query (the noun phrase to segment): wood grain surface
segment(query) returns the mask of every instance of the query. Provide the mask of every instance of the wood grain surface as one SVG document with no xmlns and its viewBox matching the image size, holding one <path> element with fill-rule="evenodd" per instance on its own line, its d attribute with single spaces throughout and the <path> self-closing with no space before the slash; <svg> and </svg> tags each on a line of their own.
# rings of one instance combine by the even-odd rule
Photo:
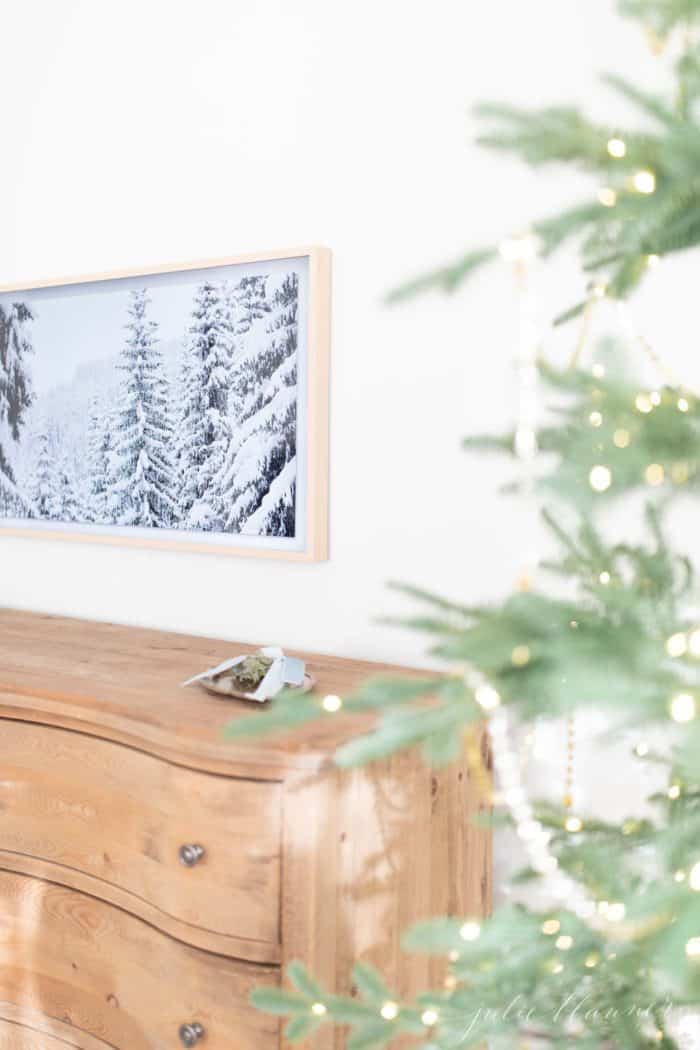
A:
<svg viewBox="0 0 700 1050">
<path fill-rule="evenodd" d="M 0 783 L 0 862 L 31 874 L 40 874 L 99 896 L 129 910 L 174 935 L 200 947 L 260 961 L 279 960 L 279 927 L 281 790 L 279 784 L 213 776 L 169 764 L 137 750 L 60 729 L 0 719 L 0 749 L 4 755 Z M 194 868 L 184 867 L 179 860 L 179 847 L 185 844 L 200 844 L 206 852 Z M 47 862 L 38 868 L 25 858 Z"/>
<path fill-rule="evenodd" d="M 125 743 L 181 764 L 228 775 L 235 772 L 266 779 L 282 779 L 290 769 L 318 769 L 328 761 L 336 747 L 359 729 L 368 728 L 372 721 L 364 716 L 324 715 L 313 725 L 290 735 L 234 743 L 223 738 L 225 725 L 260 709 L 256 704 L 215 698 L 196 687 L 183 690 L 181 682 L 235 654 L 254 651 L 255 647 L 247 644 L 0 609 L 0 704 L 6 716 L 53 724 Z M 347 696 L 371 676 L 391 672 L 405 676 L 417 673 L 397 667 L 293 651 L 304 658 L 317 681 L 315 693 Z"/>
<path fill-rule="evenodd" d="M 0 928 L 0 999 L 50 1018 L 119 1050 L 171 1050 L 178 1045 L 179 1025 L 197 1020 L 206 1028 L 206 1050 L 272 1050 L 278 1046 L 278 1025 L 275 1019 L 254 1011 L 247 1001 L 254 984 L 277 982 L 276 969 L 253 966 L 182 945 L 125 912 L 96 899 L 44 881 L 0 871 L 0 902 L 3 910 Z"/>
</svg>

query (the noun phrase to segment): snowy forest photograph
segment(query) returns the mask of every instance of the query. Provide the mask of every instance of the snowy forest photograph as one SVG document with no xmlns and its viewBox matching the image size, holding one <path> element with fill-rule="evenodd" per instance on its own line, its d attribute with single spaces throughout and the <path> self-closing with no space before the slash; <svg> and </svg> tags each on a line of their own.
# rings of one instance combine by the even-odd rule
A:
<svg viewBox="0 0 700 1050">
<path fill-rule="evenodd" d="M 306 471 L 305 398 L 307 366 L 308 258 L 299 257 L 71 284 L 0 294 L 0 524 L 143 535 L 202 540 L 218 544 L 296 550 L 303 546 Z"/>
</svg>

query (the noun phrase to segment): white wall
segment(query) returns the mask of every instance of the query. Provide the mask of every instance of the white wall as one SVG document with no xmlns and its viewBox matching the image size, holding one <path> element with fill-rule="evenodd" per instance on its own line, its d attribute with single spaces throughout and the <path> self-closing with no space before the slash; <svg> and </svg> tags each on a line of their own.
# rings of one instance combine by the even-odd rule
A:
<svg viewBox="0 0 700 1050">
<path fill-rule="evenodd" d="M 494 491 L 504 471 L 491 460 L 467 459 L 457 448 L 462 433 L 510 424 L 513 410 L 511 363 L 515 325 L 510 275 L 499 268 L 450 301 L 435 296 L 389 311 L 379 301 L 391 284 L 485 239 L 506 234 L 570 195 L 570 182 L 559 174 L 536 175 L 474 148 L 470 106 L 484 97 L 536 103 L 573 98 L 591 106 L 603 120 L 614 111 L 594 76 L 598 67 L 625 70 L 652 83 L 661 73 L 635 34 L 614 18 L 609 0 L 493 0 L 487 5 L 454 0 L 354 0 L 60 0 L 7 0 L 3 6 L 2 125 L 0 283 L 313 243 L 330 245 L 334 252 L 331 480 L 331 560 L 316 566 L 7 539 L 0 541 L 0 604 L 399 661 L 420 662 L 422 642 L 371 620 L 403 606 L 383 590 L 389 577 L 412 581 L 472 600 L 498 595 L 512 582 L 533 533 L 531 521 Z M 636 315 L 690 380 L 700 369 L 682 293 L 687 266 L 661 267 Z M 581 290 L 573 265 L 566 259 L 540 278 L 543 316 L 569 304 Z"/>
</svg>

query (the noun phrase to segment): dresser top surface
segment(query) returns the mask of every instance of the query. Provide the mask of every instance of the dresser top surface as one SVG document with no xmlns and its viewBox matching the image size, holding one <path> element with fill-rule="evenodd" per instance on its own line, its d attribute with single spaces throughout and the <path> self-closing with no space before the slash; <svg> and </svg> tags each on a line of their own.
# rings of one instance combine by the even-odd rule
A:
<svg viewBox="0 0 700 1050">
<path fill-rule="evenodd" d="M 172 761 L 213 772 L 277 778 L 289 770 L 319 768 L 343 740 L 369 725 L 365 717 L 327 716 L 293 734 L 233 742 L 224 738 L 224 729 L 231 721 L 255 712 L 256 704 L 213 697 L 199 687 L 182 688 L 181 682 L 235 654 L 254 651 L 250 644 L 9 610 L 0 608 L 0 715 L 74 729 L 150 751 Z M 346 697 L 372 675 L 397 672 L 410 677 L 418 672 L 381 664 L 296 652 L 290 653 L 306 659 L 320 696 L 331 693 Z"/>
</svg>

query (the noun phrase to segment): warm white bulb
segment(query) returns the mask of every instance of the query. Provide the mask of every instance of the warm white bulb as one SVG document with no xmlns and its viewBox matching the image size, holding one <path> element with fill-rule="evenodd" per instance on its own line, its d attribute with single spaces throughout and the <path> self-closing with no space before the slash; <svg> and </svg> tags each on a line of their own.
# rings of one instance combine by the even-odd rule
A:
<svg viewBox="0 0 700 1050">
<path fill-rule="evenodd" d="M 653 269 L 657 268 L 660 264 L 661 260 L 660 256 L 656 254 L 651 254 L 646 257 L 646 261 L 649 268 Z"/>
<path fill-rule="evenodd" d="M 562 935 L 557 939 L 556 943 L 556 947 L 560 950 L 565 951 L 570 950 L 574 942 L 572 937 L 568 935 Z"/>
<path fill-rule="evenodd" d="M 504 239 L 499 246 L 499 252 L 502 258 L 506 261 L 518 263 L 523 263 L 532 262 L 537 256 L 539 249 L 539 243 L 537 238 L 531 234 L 523 234 Z"/>
<path fill-rule="evenodd" d="M 488 685 L 481 685 L 475 691 L 475 698 L 477 702 L 484 710 L 489 711 L 493 710 L 500 705 L 501 699 L 499 693 L 492 687 Z"/>
<path fill-rule="evenodd" d="M 603 465 L 596 465 L 591 470 L 589 476 L 589 482 L 592 489 L 597 492 L 601 493 L 607 490 L 610 486 L 612 482 L 612 474 L 609 468 Z"/>
<path fill-rule="evenodd" d="M 676 784 L 669 786 L 667 794 L 669 799 L 674 800 L 679 799 L 681 792 L 680 786 Z"/>
<path fill-rule="evenodd" d="M 623 449 L 629 446 L 631 438 L 629 431 L 623 428 L 615 429 L 613 436 L 613 441 L 617 448 Z"/>
<path fill-rule="evenodd" d="M 598 411 L 592 411 L 589 416 L 589 421 L 590 425 L 597 428 L 601 426 L 603 422 L 603 418 L 602 414 Z"/>
<path fill-rule="evenodd" d="M 690 653 L 694 656 L 700 656 L 700 629 L 696 628 L 688 634 L 688 648 Z"/>
<path fill-rule="evenodd" d="M 580 818 L 572 815 L 568 817 L 565 822 L 565 829 L 571 833 L 576 833 L 582 831 L 583 823 Z"/>
<path fill-rule="evenodd" d="M 616 159 L 622 159 L 626 154 L 626 145 L 624 141 L 618 137 L 612 137 L 607 144 L 607 150 L 610 156 Z"/>
<path fill-rule="evenodd" d="M 327 1012 L 326 1005 L 320 1002 L 316 1002 L 311 1006 L 311 1011 L 314 1015 L 319 1017 L 324 1016 Z"/>
<path fill-rule="evenodd" d="M 626 911 L 624 903 L 619 902 L 609 903 L 606 913 L 606 916 L 609 921 L 614 922 L 622 921 L 624 919 Z"/>
<path fill-rule="evenodd" d="M 645 470 L 645 480 L 647 484 L 653 487 L 656 487 L 664 483 L 665 478 L 665 471 L 663 465 L 656 463 L 652 463 L 647 466 Z"/>
<path fill-rule="evenodd" d="M 694 719 L 696 711 L 695 699 L 690 693 L 678 693 L 673 698 L 670 705 L 670 711 L 672 719 L 679 723 L 687 723 Z"/>
<path fill-rule="evenodd" d="M 604 365 L 600 363 L 594 363 L 592 367 L 592 373 L 595 378 L 600 379 L 604 378 L 606 371 Z"/>
<path fill-rule="evenodd" d="M 689 874 L 689 887 L 696 892 L 700 892 L 700 861 L 694 865 Z"/>
<path fill-rule="evenodd" d="M 611 577 L 610 572 L 604 571 L 599 574 L 599 582 L 603 585 L 608 585 L 611 581 Z"/>
<path fill-rule="evenodd" d="M 644 742 L 639 742 L 635 748 L 635 754 L 639 757 L 644 757 L 648 755 L 649 751 L 649 746 Z"/>
<path fill-rule="evenodd" d="M 617 202 L 617 194 L 614 189 L 607 187 L 601 187 L 598 193 L 598 201 L 602 206 L 611 208 L 615 206 Z"/>
<path fill-rule="evenodd" d="M 647 414 L 651 412 L 654 406 L 649 396 L 645 393 L 640 393 L 635 399 L 635 406 L 638 411 L 644 414 Z"/>
<path fill-rule="evenodd" d="M 552 936 L 560 932 L 560 922 L 556 919 L 547 919 L 542 926 L 542 932 L 548 936 Z"/>
<path fill-rule="evenodd" d="M 461 926 L 460 933 L 461 938 L 466 941 L 476 941 L 480 936 L 481 932 L 481 928 L 479 923 L 472 921 L 468 921 Z"/>
<path fill-rule="evenodd" d="M 648 170 L 642 170 L 635 174 L 632 181 L 635 189 L 638 192 L 645 195 L 654 194 L 656 187 L 656 178 L 654 173 Z"/>
<path fill-rule="evenodd" d="M 652 405 L 656 407 L 661 404 L 662 398 L 660 392 L 657 390 L 652 390 L 649 395 L 649 399 Z"/>
<path fill-rule="evenodd" d="M 666 650 L 669 656 L 674 657 L 682 657 L 687 651 L 687 645 L 686 634 L 679 632 L 672 635 L 667 639 L 666 646 Z"/>
<path fill-rule="evenodd" d="M 686 873 L 682 869 L 678 869 L 674 874 L 674 881 L 678 883 L 682 883 L 686 878 Z"/>
<path fill-rule="evenodd" d="M 421 1021 L 423 1025 L 429 1028 L 435 1026 L 439 1019 L 438 1012 L 432 1009 L 426 1009 L 421 1016 Z"/>
<path fill-rule="evenodd" d="M 322 706 L 325 711 L 329 713 L 334 713 L 340 710 L 343 704 L 342 699 L 336 695 L 328 695 L 323 698 Z"/>
<path fill-rule="evenodd" d="M 689 408 L 689 403 L 687 399 L 683 397 L 679 397 L 677 403 L 678 410 L 684 413 L 688 412 Z"/>
<path fill-rule="evenodd" d="M 398 1004 L 392 1001 L 387 1001 L 382 1006 L 380 1012 L 381 1016 L 384 1020 L 391 1021 L 395 1020 L 398 1016 L 399 1010 Z"/>
<path fill-rule="evenodd" d="M 687 941 L 685 951 L 688 958 L 695 960 L 700 959 L 700 937 L 693 937 Z"/>
</svg>

